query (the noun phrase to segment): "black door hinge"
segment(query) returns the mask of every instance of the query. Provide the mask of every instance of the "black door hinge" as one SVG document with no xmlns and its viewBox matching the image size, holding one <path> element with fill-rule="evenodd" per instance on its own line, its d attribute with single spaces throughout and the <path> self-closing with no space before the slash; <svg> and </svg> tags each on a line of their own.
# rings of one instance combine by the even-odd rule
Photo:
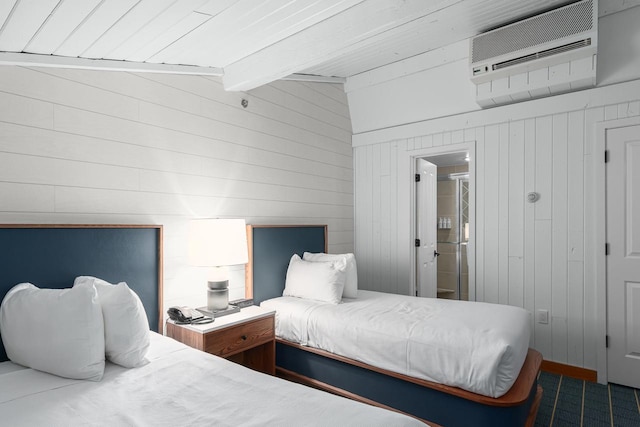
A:
<svg viewBox="0 0 640 427">
<path fill-rule="evenodd" d="M 610 247 L 609 243 L 606 243 L 605 246 L 605 254 L 606 256 L 610 255 Z"/>
<path fill-rule="evenodd" d="M 418 175 L 416 172 L 415 177 L 415 182 L 420 182 L 421 178 L 419 173 Z"/>
<path fill-rule="evenodd" d="M 609 161 L 609 150 L 605 150 L 604 155 L 604 159 L 605 163 L 608 163 Z"/>
<path fill-rule="evenodd" d="M 606 335 L 605 340 L 606 348 L 609 348 L 609 337 L 610 336 Z"/>
<path fill-rule="evenodd" d="M 420 239 L 415 239 L 415 247 L 419 247 L 421 246 L 421 242 Z"/>
</svg>

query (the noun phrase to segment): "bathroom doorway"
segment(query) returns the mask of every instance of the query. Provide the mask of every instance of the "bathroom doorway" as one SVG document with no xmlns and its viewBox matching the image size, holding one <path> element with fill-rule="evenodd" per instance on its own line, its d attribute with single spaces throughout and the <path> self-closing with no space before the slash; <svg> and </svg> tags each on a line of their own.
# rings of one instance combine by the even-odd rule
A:
<svg viewBox="0 0 640 427">
<path fill-rule="evenodd" d="M 469 152 L 457 152 L 419 158 L 417 164 L 417 169 L 422 171 L 424 163 L 430 165 L 435 169 L 436 180 L 435 185 L 417 187 L 417 195 L 418 205 L 416 226 L 421 244 L 417 256 L 418 296 L 437 296 L 438 298 L 470 300 L 469 273 L 469 244 L 471 216 L 469 168 Z M 435 234 L 427 233 L 426 227 L 435 227 Z M 423 242 L 428 234 L 434 235 L 434 242 L 430 239 Z M 428 293 L 420 290 L 422 289 L 433 289 Z"/>
<path fill-rule="evenodd" d="M 437 233 L 438 262 L 437 269 L 437 298 L 469 300 L 469 276 L 467 250 L 469 235 L 469 178 L 467 164 L 438 168 L 437 195 L 438 228 Z"/>
</svg>

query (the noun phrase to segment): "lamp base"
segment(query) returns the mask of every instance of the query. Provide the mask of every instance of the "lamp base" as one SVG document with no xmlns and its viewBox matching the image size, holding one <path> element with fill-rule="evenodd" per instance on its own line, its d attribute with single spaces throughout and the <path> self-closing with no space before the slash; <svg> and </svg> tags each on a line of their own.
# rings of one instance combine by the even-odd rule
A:
<svg viewBox="0 0 640 427">
<path fill-rule="evenodd" d="M 200 307 L 196 309 L 206 316 L 214 318 L 223 316 L 235 313 L 240 312 L 240 307 L 232 305 L 228 305 L 226 309 L 215 310 L 211 310 L 206 307 Z"/>
<path fill-rule="evenodd" d="M 219 281 L 208 281 L 207 288 L 207 310 L 214 312 L 227 309 L 228 305 L 228 296 L 229 292 L 228 285 L 228 280 L 221 280 Z"/>
</svg>

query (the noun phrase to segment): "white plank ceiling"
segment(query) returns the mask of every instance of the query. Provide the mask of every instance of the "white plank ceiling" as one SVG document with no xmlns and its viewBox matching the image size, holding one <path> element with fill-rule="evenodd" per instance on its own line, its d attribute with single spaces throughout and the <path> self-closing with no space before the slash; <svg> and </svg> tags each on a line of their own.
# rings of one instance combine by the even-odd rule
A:
<svg viewBox="0 0 640 427">
<path fill-rule="evenodd" d="M 141 71 L 176 72 L 222 75 L 226 90 L 248 90 L 281 78 L 311 78 L 337 81 L 456 42 L 487 30 L 571 2 L 566 0 L 234 0 L 0 0 L 0 64 L 24 64 L 82 68 L 132 69 Z M 600 0 L 600 16 L 614 13 L 640 4 L 640 0 Z"/>
</svg>

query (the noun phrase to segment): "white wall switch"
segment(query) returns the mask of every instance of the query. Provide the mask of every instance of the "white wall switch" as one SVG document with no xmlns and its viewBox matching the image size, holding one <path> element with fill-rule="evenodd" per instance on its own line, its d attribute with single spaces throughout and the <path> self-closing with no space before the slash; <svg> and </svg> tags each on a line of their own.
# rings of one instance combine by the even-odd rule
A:
<svg viewBox="0 0 640 427">
<path fill-rule="evenodd" d="M 542 324 L 548 324 L 549 322 L 549 315 L 548 310 L 540 309 L 536 311 L 536 319 L 537 323 Z"/>
</svg>

